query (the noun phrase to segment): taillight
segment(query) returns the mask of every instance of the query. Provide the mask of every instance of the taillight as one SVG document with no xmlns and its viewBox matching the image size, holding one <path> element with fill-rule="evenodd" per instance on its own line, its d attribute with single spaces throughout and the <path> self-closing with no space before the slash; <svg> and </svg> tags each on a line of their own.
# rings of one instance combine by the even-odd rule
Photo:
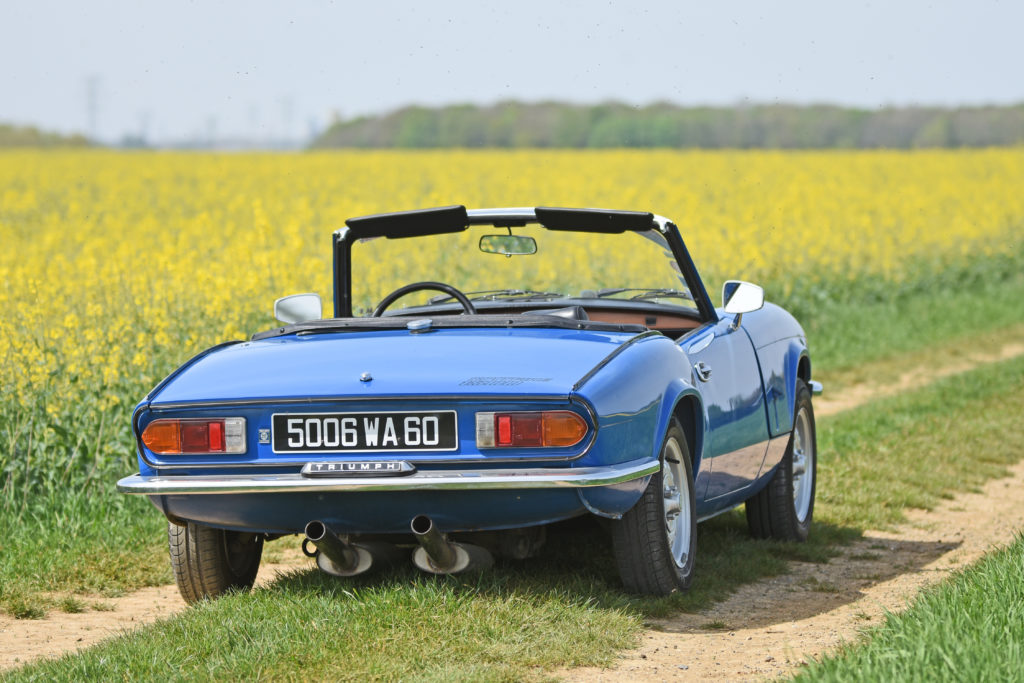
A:
<svg viewBox="0 0 1024 683">
<path fill-rule="evenodd" d="M 148 424 L 142 434 L 142 440 L 146 447 L 154 453 L 163 455 L 198 454 L 233 454 L 242 453 L 246 451 L 245 418 L 225 418 L 158 419 Z"/>
<path fill-rule="evenodd" d="M 537 412 L 476 412 L 476 443 L 479 448 L 526 448 L 569 447 L 578 444 L 587 434 L 587 425 L 583 418 L 571 411 L 560 410 Z"/>
</svg>

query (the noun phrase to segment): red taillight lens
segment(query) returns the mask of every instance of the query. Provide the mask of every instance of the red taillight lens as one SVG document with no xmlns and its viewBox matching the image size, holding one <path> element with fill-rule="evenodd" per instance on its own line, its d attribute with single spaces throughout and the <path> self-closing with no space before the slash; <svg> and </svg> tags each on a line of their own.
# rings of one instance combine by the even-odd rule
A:
<svg viewBox="0 0 1024 683">
<path fill-rule="evenodd" d="M 194 454 L 241 453 L 245 451 L 245 418 L 207 418 L 191 419 L 158 419 L 147 425 L 141 436 L 144 446 L 154 453 L 161 455 Z"/>
<path fill-rule="evenodd" d="M 507 447 L 532 448 L 555 447 L 568 447 L 578 444 L 587 434 L 587 423 L 577 414 L 570 411 L 545 411 L 537 412 L 477 413 L 477 446 L 482 448 Z"/>
</svg>

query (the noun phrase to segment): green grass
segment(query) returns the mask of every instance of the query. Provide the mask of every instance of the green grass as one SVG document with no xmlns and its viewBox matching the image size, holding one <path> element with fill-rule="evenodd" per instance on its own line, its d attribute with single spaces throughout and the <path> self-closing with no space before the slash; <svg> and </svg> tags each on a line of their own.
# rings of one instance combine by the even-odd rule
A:
<svg viewBox="0 0 1024 683">
<path fill-rule="evenodd" d="M 726 515 L 700 526 L 697 575 L 692 592 L 659 599 L 638 599 L 623 595 L 613 569 L 606 536 L 598 526 L 581 522 L 557 526 L 542 557 L 522 563 L 505 563 L 478 577 L 427 577 L 404 565 L 381 575 L 341 581 L 314 571 L 291 574 L 265 589 L 204 604 L 175 617 L 53 662 L 37 663 L 7 675 L 10 680 L 64 680 L 111 677 L 191 679 L 270 678 L 515 680 L 541 677 L 552 667 L 607 664 L 618 650 L 634 645 L 647 619 L 681 610 L 694 611 L 721 599 L 740 584 L 785 571 L 791 559 L 826 561 L 838 544 L 868 527 L 898 523 L 902 506 L 927 507 L 944 497 L 999 474 L 1024 451 L 1024 422 L 1012 419 L 1024 406 L 1024 357 L 953 377 L 910 395 L 891 398 L 821 422 L 820 502 L 812 542 L 803 546 L 749 540 L 740 513 Z M 815 588 L 829 593 L 834 587 L 823 584 Z M 958 431 L 970 435 L 950 442 Z"/>
<path fill-rule="evenodd" d="M 695 610 L 725 596 L 736 584 L 784 571 L 789 559 L 821 560 L 829 555 L 827 529 L 809 546 L 749 540 L 741 515 L 729 515 L 701 526 L 699 584 L 690 594 L 658 599 L 635 599 L 623 593 L 615 573 L 606 532 L 590 520 L 578 520 L 555 527 L 544 556 L 522 563 L 502 562 L 486 573 L 463 577 L 431 577 L 404 564 L 386 572 L 343 581 L 315 571 L 292 572 L 265 588 L 201 604 L 182 614 L 56 662 L 39 663 L 8 674 L 11 680 L 75 680 L 110 677 L 114 672 L 130 678 L 208 679 L 303 678 L 358 681 L 369 678 L 431 680 L 519 680 L 540 677 L 553 666 L 609 665 L 618 651 L 636 645 L 646 619 L 684 609 Z"/>
<path fill-rule="evenodd" d="M 930 509 L 936 501 L 960 491 L 974 490 L 987 479 L 1004 474 L 1006 466 L 1024 457 L 1024 427 L 1020 418 L 1024 413 L 1024 356 L 1013 360 L 983 366 L 965 374 L 948 377 L 917 391 L 889 398 L 819 421 L 818 439 L 823 461 L 817 491 L 816 520 L 842 526 L 886 528 L 902 520 L 905 508 Z"/>
<path fill-rule="evenodd" d="M 897 614 L 888 614 L 883 625 L 867 631 L 867 641 L 844 646 L 838 653 L 808 665 L 796 681 L 1024 681 L 1024 559 L 1024 537 L 1019 536 L 1012 545 L 994 553 L 939 585 L 926 590 L 916 598 L 909 609 Z"/>
<path fill-rule="evenodd" d="M 1024 300 L 1024 278 L 1018 265 L 1012 268 L 991 264 L 992 274 L 986 277 L 971 270 L 967 272 L 957 271 L 944 278 L 928 280 L 907 288 L 855 296 L 792 304 L 790 310 L 795 314 L 807 333 L 815 372 L 837 373 L 854 370 L 859 366 L 916 353 L 932 347 L 948 347 L 960 353 L 970 349 L 975 338 L 991 336 L 1001 330 L 1024 324 L 1020 301 Z M 965 279 L 955 280 L 957 273 Z"/>
<path fill-rule="evenodd" d="M 97 594 L 112 597 L 143 586 L 165 585 L 173 580 L 167 557 L 165 528 L 167 523 L 146 500 L 119 496 L 113 493 L 69 491 L 63 501 L 36 501 L 23 515 L 12 522 L 10 530 L 0 534 L 0 609 L 19 618 L 41 618 L 49 610 L 63 608 L 59 601 L 50 597 L 54 593 Z"/>
</svg>

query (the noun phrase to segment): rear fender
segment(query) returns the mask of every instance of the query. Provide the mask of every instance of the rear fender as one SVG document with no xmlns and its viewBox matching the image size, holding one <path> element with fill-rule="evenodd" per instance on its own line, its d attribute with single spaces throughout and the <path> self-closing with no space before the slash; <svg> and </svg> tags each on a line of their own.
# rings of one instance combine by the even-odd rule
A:
<svg viewBox="0 0 1024 683">
<path fill-rule="evenodd" d="M 681 410 L 681 423 L 687 428 L 687 416 L 691 417 L 688 439 L 695 474 L 700 466 L 703 449 L 705 421 L 699 393 L 689 381 L 689 367 L 685 357 L 672 340 L 659 335 L 639 342 L 627 349 L 580 387 L 579 395 L 593 406 L 601 426 L 594 447 L 588 455 L 593 465 L 643 458 L 657 461 L 671 419 Z M 644 477 L 621 485 L 580 489 L 579 494 L 584 506 L 598 516 L 618 519 L 638 501 L 651 477 Z"/>
</svg>

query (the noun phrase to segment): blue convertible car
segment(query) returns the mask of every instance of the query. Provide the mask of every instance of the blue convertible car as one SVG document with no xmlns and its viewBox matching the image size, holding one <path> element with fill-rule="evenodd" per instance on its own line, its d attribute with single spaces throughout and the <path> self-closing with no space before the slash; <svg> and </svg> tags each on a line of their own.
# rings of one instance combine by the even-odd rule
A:
<svg viewBox="0 0 1024 683">
<path fill-rule="evenodd" d="M 326 573 L 350 577 L 405 556 L 426 572 L 453 573 L 487 566 L 495 555 L 523 559 L 539 551 L 548 524 L 589 513 L 608 520 L 613 551 L 627 591 L 658 595 L 688 588 L 694 573 L 696 523 L 745 503 L 751 533 L 757 537 L 803 541 L 809 533 L 815 496 L 816 452 L 810 359 L 804 332 L 792 315 L 764 301 L 761 287 L 737 280 L 724 283 L 722 308 L 714 308 L 675 224 L 662 217 L 642 212 L 538 207 L 473 210 L 457 206 L 352 218 L 333 235 L 334 317 L 322 319 L 319 295 L 306 293 L 277 300 L 274 313 L 284 326 L 206 350 L 173 372 L 139 404 L 132 415 L 141 472 L 118 482 L 120 492 L 145 495 L 167 517 L 171 560 L 181 594 L 189 602 L 253 584 L 265 540 L 304 533 L 303 547 Z"/>
</svg>

